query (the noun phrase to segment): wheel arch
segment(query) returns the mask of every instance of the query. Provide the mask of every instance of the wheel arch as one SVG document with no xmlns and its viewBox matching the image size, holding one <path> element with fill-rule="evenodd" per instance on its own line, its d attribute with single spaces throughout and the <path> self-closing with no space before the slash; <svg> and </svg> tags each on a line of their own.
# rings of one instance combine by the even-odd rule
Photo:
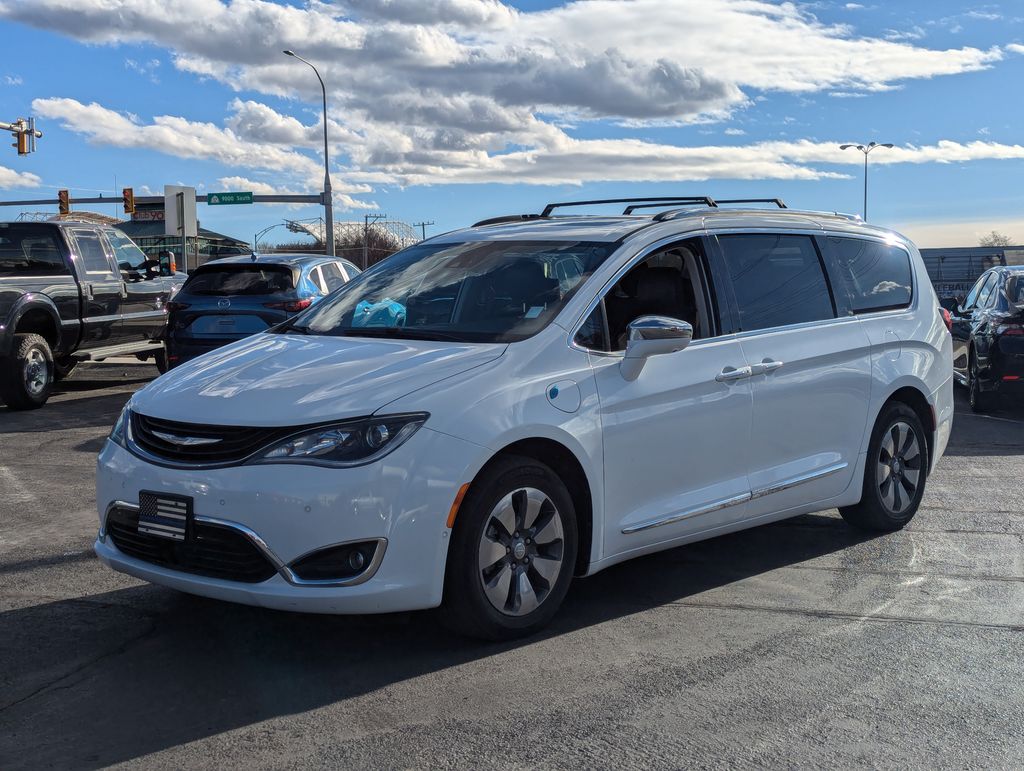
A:
<svg viewBox="0 0 1024 771">
<path fill-rule="evenodd" d="M 493 454 L 474 476 L 471 485 L 475 483 L 488 468 L 499 460 L 511 456 L 529 457 L 548 466 L 556 473 L 566 486 L 574 504 L 579 541 L 574 575 L 585 575 L 590 569 L 594 539 L 594 502 L 590 482 L 583 465 L 575 453 L 564 444 L 554 439 L 542 437 L 532 437 L 514 441 L 504 446 Z"/>
<path fill-rule="evenodd" d="M 57 310 L 53 303 L 47 298 L 36 295 L 28 295 L 13 309 L 12 320 L 8 328 L 8 340 L 1 341 L 4 349 L 9 349 L 13 341 L 13 335 L 29 333 L 37 334 L 44 338 L 50 347 L 52 352 L 57 353 L 61 342 L 61 327 Z"/>
<path fill-rule="evenodd" d="M 903 403 L 912 409 L 918 417 L 925 429 L 928 454 L 928 466 L 930 467 L 935 451 L 937 425 L 935 411 L 923 390 L 915 385 L 907 385 L 896 388 L 883 402 L 879 408 L 872 423 L 872 430 L 882 412 L 889 404 L 897 402 Z"/>
</svg>

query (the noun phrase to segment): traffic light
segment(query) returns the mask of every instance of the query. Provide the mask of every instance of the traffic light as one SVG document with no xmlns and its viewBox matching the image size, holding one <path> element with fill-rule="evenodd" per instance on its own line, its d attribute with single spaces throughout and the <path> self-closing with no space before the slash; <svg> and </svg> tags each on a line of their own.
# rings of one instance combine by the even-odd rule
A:
<svg viewBox="0 0 1024 771">
<path fill-rule="evenodd" d="M 19 155 L 26 155 L 30 152 L 29 147 L 29 134 L 24 131 L 15 132 L 16 142 L 12 143 L 12 146 L 16 147 Z"/>
<path fill-rule="evenodd" d="M 59 190 L 58 193 L 59 213 L 62 215 L 67 215 L 70 211 L 70 199 L 68 190 Z"/>
<path fill-rule="evenodd" d="M 129 214 L 133 214 L 135 211 L 135 204 L 133 188 L 129 187 L 125 187 L 122 192 L 124 213 Z"/>
</svg>

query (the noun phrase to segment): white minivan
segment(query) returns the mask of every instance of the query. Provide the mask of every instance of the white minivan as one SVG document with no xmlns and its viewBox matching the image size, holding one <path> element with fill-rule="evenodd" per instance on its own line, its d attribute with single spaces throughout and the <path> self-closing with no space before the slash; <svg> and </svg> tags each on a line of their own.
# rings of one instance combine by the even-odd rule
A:
<svg viewBox="0 0 1024 771">
<path fill-rule="evenodd" d="M 951 337 L 916 248 L 906 238 L 847 216 L 745 206 L 753 202 L 632 198 L 623 216 L 553 216 L 557 203 L 540 214 L 498 218 L 421 242 L 377 264 L 306 312 L 268 331 L 203 356 L 159 378 L 131 398 L 98 458 L 99 557 L 113 569 L 182 591 L 270 608 L 323 613 L 373 613 L 437 607 L 458 630 L 494 640 L 531 633 L 554 616 L 573 580 L 633 557 L 809 512 L 835 508 L 853 525 L 883 531 L 901 528 L 916 514 L 928 476 L 946 447 L 953 415 Z"/>
</svg>

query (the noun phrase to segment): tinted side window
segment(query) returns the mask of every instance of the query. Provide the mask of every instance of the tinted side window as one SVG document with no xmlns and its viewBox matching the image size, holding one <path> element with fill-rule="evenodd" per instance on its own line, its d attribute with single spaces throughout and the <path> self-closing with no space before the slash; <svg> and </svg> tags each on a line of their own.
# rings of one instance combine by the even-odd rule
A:
<svg viewBox="0 0 1024 771">
<path fill-rule="evenodd" d="M 995 273 L 991 273 L 983 288 L 978 296 L 976 304 L 977 308 L 983 308 L 987 307 L 989 299 L 998 283 L 998 277 Z"/>
<path fill-rule="evenodd" d="M 906 307 L 910 304 L 912 296 L 912 278 L 909 256 L 903 249 L 878 242 L 853 238 L 829 237 L 828 242 L 834 256 L 839 285 L 846 289 L 853 311 L 859 313 Z"/>
<path fill-rule="evenodd" d="M 978 279 L 978 280 L 965 299 L 962 306 L 965 310 L 973 307 L 977 300 L 978 295 L 987 280 L 988 276 L 984 275 Z"/>
<path fill-rule="evenodd" d="M 112 272 L 107 256 L 98 234 L 94 231 L 80 230 L 75 230 L 74 235 L 79 249 L 79 253 L 84 263 L 87 272 L 100 273 L 108 273 Z"/>
<path fill-rule="evenodd" d="M 69 273 L 56 240 L 57 236 L 53 228 L 33 224 L 14 223 L 0 226 L 0 276 L 49 276 Z"/>
<path fill-rule="evenodd" d="M 795 235 L 751 234 L 747 235 L 724 235 L 719 237 L 726 267 L 732 283 L 738 308 L 740 329 L 746 331 L 762 329 L 833 318 L 835 314 L 831 296 L 816 247 L 811 237 Z"/>
</svg>

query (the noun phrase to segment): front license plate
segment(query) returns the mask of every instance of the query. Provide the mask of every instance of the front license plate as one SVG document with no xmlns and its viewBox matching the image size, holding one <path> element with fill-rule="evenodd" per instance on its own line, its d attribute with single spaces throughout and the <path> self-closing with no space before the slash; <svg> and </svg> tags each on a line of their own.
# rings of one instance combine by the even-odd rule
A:
<svg viewBox="0 0 1024 771">
<path fill-rule="evenodd" d="M 140 492 L 138 532 L 179 541 L 185 540 L 188 521 L 192 516 L 192 498 L 160 493 Z"/>
</svg>

